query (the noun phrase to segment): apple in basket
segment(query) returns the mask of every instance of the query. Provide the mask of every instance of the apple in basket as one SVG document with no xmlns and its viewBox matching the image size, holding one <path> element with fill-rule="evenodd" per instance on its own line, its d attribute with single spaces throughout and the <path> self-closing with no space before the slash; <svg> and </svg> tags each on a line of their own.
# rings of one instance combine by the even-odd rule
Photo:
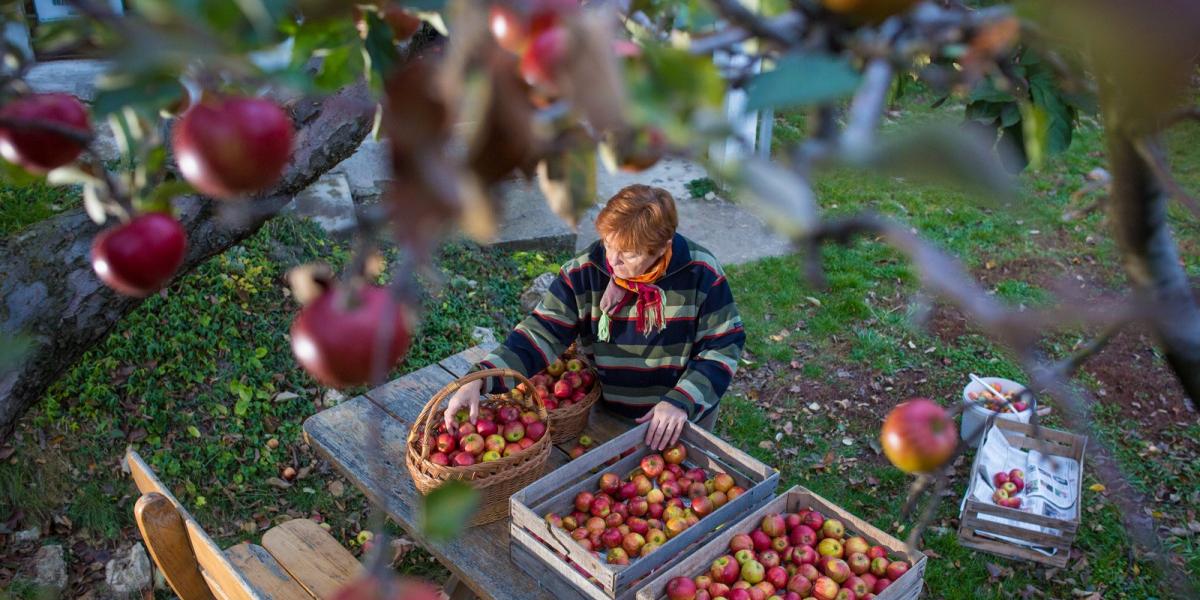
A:
<svg viewBox="0 0 1200 600">
<path fill-rule="evenodd" d="M 506 424 L 520 420 L 520 411 L 517 407 L 507 405 L 502 407 L 498 410 L 497 415 L 498 419 L 501 424 Z"/>
<path fill-rule="evenodd" d="M 495 422 L 489 419 L 479 418 L 475 425 L 476 432 L 478 433 L 486 439 L 490 436 L 498 433 L 499 429 Z"/>
</svg>

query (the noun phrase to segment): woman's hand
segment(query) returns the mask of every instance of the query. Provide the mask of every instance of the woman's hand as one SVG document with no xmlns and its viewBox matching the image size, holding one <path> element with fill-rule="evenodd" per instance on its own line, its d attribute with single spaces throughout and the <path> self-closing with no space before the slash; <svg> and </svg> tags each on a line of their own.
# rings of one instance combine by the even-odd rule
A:
<svg viewBox="0 0 1200 600">
<path fill-rule="evenodd" d="M 654 450 L 661 451 L 676 443 L 687 421 L 687 415 L 685 411 L 666 401 L 660 401 L 647 413 L 635 421 L 640 424 L 650 421 L 645 443 Z"/>
<path fill-rule="evenodd" d="M 475 423 L 478 417 L 480 394 L 482 388 L 483 380 L 475 380 L 467 383 L 457 390 L 450 399 L 444 414 L 444 419 L 447 429 L 454 429 L 454 415 L 463 408 L 469 408 L 470 422 Z"/>
</svg>

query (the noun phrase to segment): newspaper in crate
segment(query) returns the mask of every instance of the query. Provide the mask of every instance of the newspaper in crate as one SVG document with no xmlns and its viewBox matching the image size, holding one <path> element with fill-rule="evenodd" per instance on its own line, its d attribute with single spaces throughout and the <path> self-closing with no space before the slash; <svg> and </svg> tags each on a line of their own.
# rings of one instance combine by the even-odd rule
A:
<svg viewBox="0 0 1200 600">
<path fill-rule="evenodd" d="M 1009 444 L 1001 429 L 992 426 L 980 447 L 974 485 L 968 487 L 978 502 L 991 503 L 994 490 L 992 474 L 1017 468 L 1025 472 L 1025 487 L 1019 496 L 1023 502 L 1019 510 L 1052 518 L 1067 520 L 1075 518 L 1078 510 L 1078 495 L 1079 462 L 1062 456 L 1044 455 L 1036 450 L 1024 451 Z M 1060 530 L 981 513 L 979 519 L 1058 536 Z M 990 532 L 976 530 L 976 534 L 1029 547 L 1044 554 L 1053 555 L 1058 550 L 1032 544 L 1019 539 Z"/>
</svg>

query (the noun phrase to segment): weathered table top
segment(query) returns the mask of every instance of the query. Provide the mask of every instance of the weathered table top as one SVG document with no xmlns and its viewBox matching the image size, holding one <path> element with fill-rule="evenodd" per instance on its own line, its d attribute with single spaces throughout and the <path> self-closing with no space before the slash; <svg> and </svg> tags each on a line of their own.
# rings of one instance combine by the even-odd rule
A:
<svg viewBox="0 0 1200 600">
<path fill-rule="evenodd" d="M 423 538 L 418 520 L 420 499 L 405 465 L 406 435 L 426 402 L 443 387 L 465 373 L 492 348 L 493 344 L 475 347 L 407 375 L 310 417 L 304 424 L 304 430 L 310 442 L 373 502 L 380 506 L 415 539 L 419 541 L 454 574 L 481 598 L 516 599 L 553 598 L 551 594 L 539 586 L 536 573 L 530 575 L 516 568 L 509 555 L 509 519 L 466 530 L 460 537 L 448 542 L 432 542 Z M 629 426 L 597 408 L 593 410 L 586 434 L 599 442 L 614 438 Z M 367 440 L 371 421 L 379 421 L 383 438 L 381 444 L 386 468 L 373 470 L 368 462 Z M 568 444 L 553 449 L 546 472 L 567 463 Z"/>
</svg>

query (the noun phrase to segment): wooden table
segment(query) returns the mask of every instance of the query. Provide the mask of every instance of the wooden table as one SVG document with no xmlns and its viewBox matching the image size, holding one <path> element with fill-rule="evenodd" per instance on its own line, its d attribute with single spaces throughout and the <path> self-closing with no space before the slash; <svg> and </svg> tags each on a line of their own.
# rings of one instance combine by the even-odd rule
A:
<svg viewBox="0 0 1200 600">
<path fill-rule="evenodd" d="M 453 576 L 446 589 L 454 598 L 470 597 L 470 593 L 486 599 L 530 599 L 555 597 L 539 585 L 536 574 L 525 574 L 511 561 L 509 551 L 509 519 L 466 530 L 460 537 L 448 542 L 432 542 L 423 538 L 418 521 L 421 498 L 415 489 L 405 463 L 405 445 L 408 432 L 426 402 L 445 385 L 463 375 L 496 344 L 477 346 L 407 375 L 310 417 L 304 424 L 305 438 L 345 476 L 450 570 Z M 614 438 L 630 426 L 598 408 L 593 411 L 586 433 L 599 443 Z M 367 440 L 372 420 L 381 424 L 385 468 L 378 476 L 368 463 Z M 552 449 L 547 472 L 568 462 L 567 450 L 573 443 Z"/>
</svg>

